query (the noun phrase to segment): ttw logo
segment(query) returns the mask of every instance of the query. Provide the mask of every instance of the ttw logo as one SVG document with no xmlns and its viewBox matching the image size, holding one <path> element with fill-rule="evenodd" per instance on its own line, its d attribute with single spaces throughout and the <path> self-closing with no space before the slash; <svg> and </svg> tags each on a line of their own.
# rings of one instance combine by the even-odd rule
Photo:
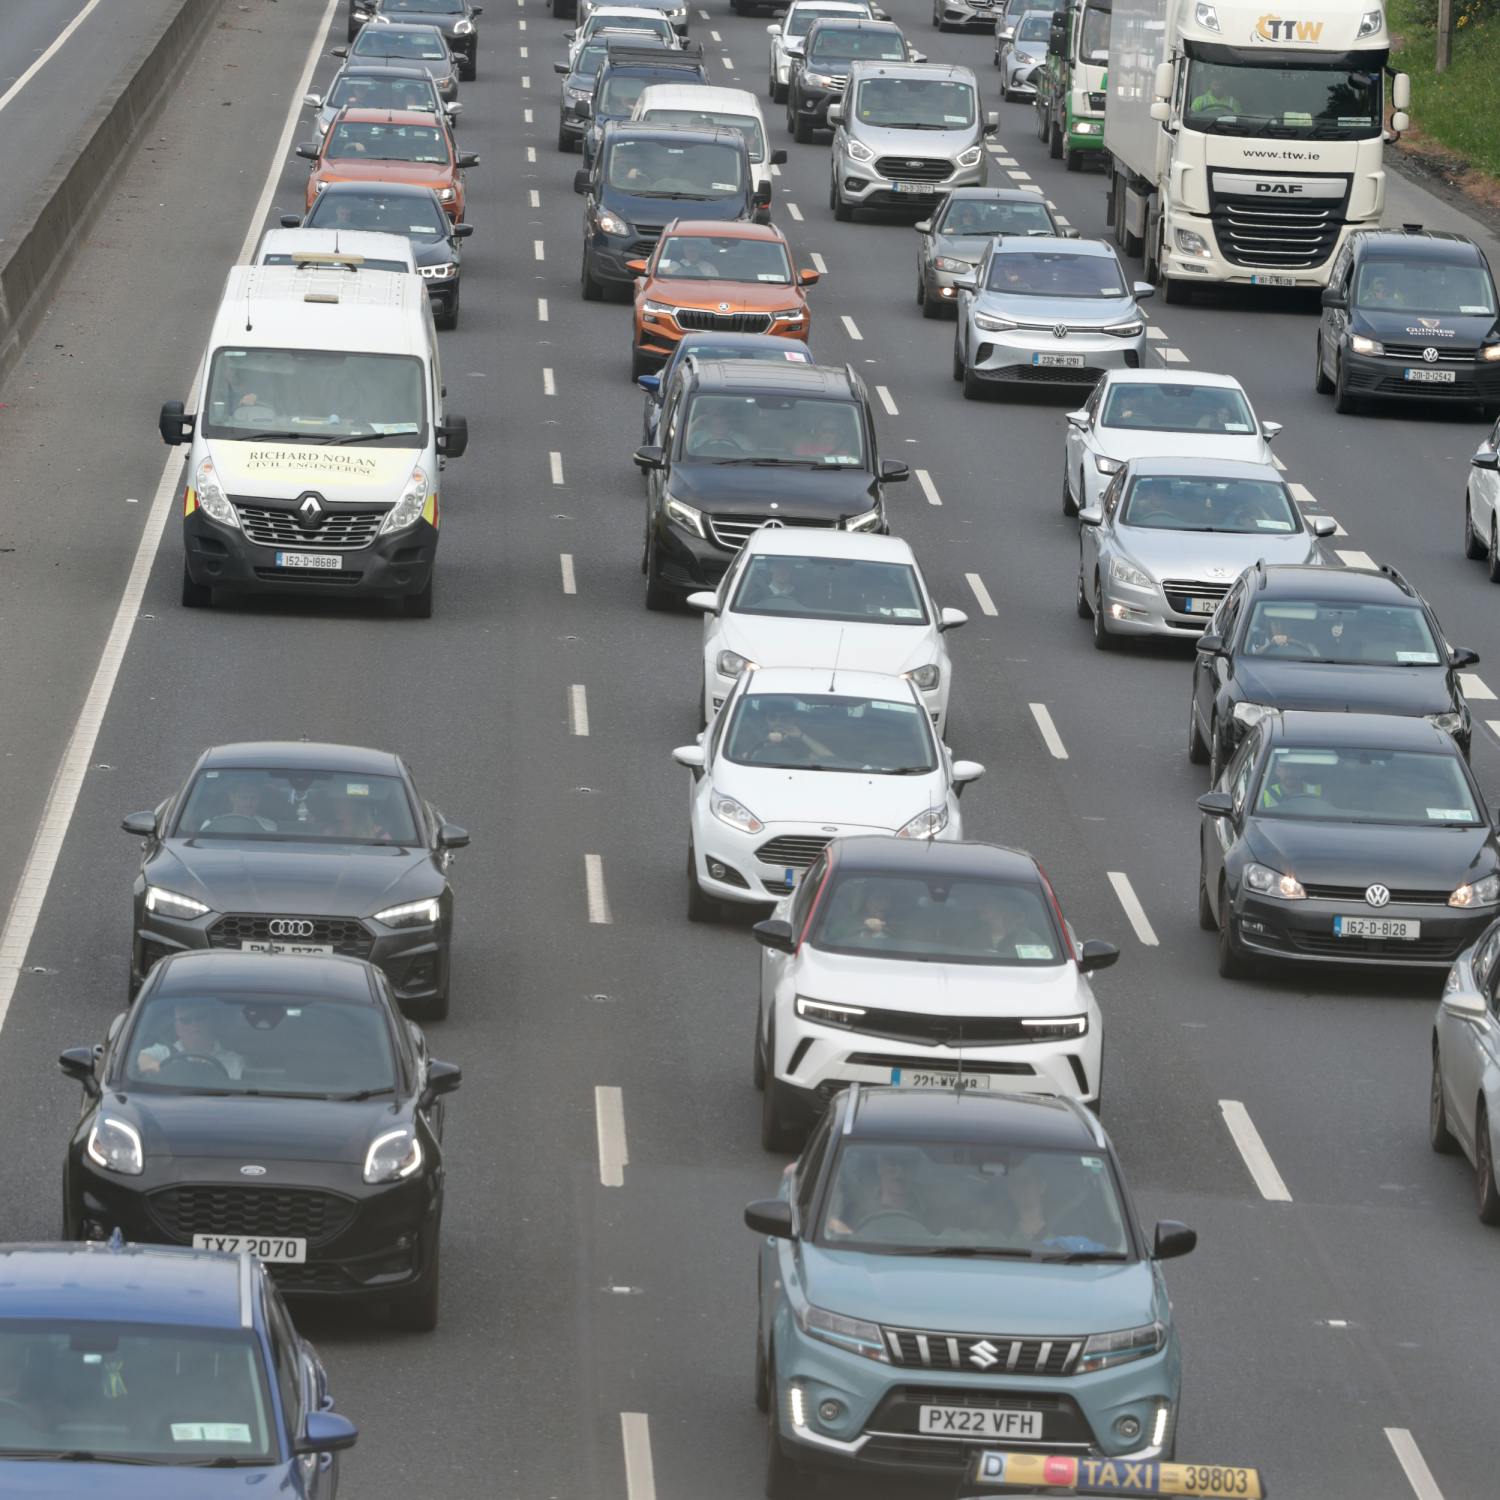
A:
<svg viewBox="0 0 1500 1500">
<path fill-rule="evenodd" d="M 1304 21 L 1283 18 L 1274 14 L 1266 14 L 1257 19 L 1254 36 L 1259 40 L 1269 42 L 1291 42 L 1311 44 L 1319 41 L 1325 23 L 1321 21 Z"/>
</svg>

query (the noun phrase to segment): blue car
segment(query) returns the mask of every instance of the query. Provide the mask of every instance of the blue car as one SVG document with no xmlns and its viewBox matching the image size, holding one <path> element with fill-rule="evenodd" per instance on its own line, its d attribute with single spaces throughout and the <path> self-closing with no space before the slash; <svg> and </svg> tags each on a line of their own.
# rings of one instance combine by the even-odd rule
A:
<svg viewBox="0 0 1500 1500">
<path fill-rule="evenodd" d="M 1112 1146 L 1092 1113 L 1074 1101 L 1058 1097 L 855 1085 L 836 1096 L 774 1199 L 749 1205 L 745 1223 L 764 1237 L 758 1263 L 757 1404 L 768 1414 L 766 1494 L 793 1495 L 811 1470 L 837 1468 L 870 1477 L 904 1475 L 955 1480 L 983 1447 L 1145 1460 L 1173 1455 L 1180 1386 L 1180 1354 L 1160 1261 L 1191 1251 L 1197 1235 L 1177 1222 L 1161 1221 L 1148 1241 L 1137 1219 Z"/>
<path fill-rule="evenodd" d="M 263 1496 L 287 1500 L 333 1500 L 338 1491 L 338 1453 L 356 1442 L 356 1426 L 331 1410 L 323 1367 L 311 1345 L 297 1334 L 277 1290 L 260 1263 L 247 1255 L 125 1244 L 117 1236 L 109 1243 L 0 1245 L 0 1495 L 65 1498 L 106 1493 L 114 1500 L 187 1500 Z"/>
<path fill-rule="evenodd" d="M 804 341 L 771 334 L 731 334 L 708 332 L 682 334 L 659 371 L 638 376 L 637 383 L 645 392 L 642 445 L 655 445 L 662 405 L 674 374 L 690 353 L 706 360 L 730 360 L 745 359 L 798 364 L 812 364 L 812 354 Z"/>
</svg>

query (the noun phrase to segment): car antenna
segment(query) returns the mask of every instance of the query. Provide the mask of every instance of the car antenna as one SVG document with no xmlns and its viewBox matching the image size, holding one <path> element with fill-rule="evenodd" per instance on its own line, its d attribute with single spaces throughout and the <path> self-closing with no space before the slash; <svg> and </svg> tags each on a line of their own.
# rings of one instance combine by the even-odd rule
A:
<svg viewBox="0 0 1500 1500">
<path fill-rule="evenodd" d="M 836 672 L 841 653 L 844 630 L 841 626 L 836 647 L 834 660 L 830 672 L 830 681 L 828 690 L 830 693 L 836 690 Z"/>
</svg>

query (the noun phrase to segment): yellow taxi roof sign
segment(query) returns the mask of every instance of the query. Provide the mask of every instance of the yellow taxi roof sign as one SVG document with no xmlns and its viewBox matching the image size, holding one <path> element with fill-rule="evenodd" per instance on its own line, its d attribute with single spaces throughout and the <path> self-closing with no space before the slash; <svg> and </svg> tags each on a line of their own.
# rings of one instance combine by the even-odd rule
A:
<svg viewBox="0 0 1500 1500">
<path fill-rule="evenodd" d="M 1268 1490 L 1258 1469 L 1236 1466 L 1096 1458 L 989 1450 L 977 1454 L 968 1480 L 975 1494 L 1018 1491 L 1042 1494 L 1053 1491 L 1082 1496 L 1194 1497 L 1198 1500 L 1266 1500 Z"/>
</svg>

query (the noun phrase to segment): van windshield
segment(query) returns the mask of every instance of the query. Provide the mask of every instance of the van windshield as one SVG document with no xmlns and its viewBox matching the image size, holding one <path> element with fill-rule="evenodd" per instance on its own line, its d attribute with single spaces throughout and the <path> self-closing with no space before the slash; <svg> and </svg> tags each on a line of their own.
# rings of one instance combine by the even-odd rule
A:
<svg viewBox="0 0 1500 1500">
<path fill-rule="evenodd" d="M 426 446 L 427 428 L 423 366 L 417 357 L 339 351 L 224 347 L 214 352 L 203 410 L 203 433 L 208 437 L 254 441 L 275 440 L 324 444 L 357 443 L 408 448 Z"/>
</svg>

